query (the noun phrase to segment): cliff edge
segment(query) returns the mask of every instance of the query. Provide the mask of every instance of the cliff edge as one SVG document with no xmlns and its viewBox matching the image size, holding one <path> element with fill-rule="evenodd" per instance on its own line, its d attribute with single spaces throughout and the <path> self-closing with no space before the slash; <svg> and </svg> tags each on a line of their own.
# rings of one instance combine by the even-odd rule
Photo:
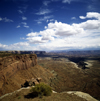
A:
<svg viewBox="0 0 100 101">
<path fill-rule="evenodd" d="M 21 54 L 17 55 L 13 55 L 1 58 L 0 59 L 0 96 L 4 95 L 4 94 L 12 92 L 20 88 L 21 88 L 21 83 L 22 85 L 25 81 L 25 80 L 29 79 L 27 80 L 34 78 L 41 77 L 44 82 L 48 82 L 49 77 L 52 77 L 52 74 L 47 70 L 38 65 L 37 64 L 37 56 L 34 54 L 26 54 L 20 55 Z"/>
</svg>

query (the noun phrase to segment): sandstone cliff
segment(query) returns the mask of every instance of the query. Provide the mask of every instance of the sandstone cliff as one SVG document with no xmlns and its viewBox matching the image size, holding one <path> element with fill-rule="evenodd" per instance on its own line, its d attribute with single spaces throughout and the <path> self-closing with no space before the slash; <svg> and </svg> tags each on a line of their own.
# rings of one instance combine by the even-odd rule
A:
<svg viewBox="0 0 100 101">
<path fill-rule="evenodd" d="M 40 77 L 44 80 L 42 81 L 48 82 L 49 77 L 52 77 L 52 74 L 47 70 L 38 65 L 37 64 L 37 56 L 34 54 L 27 54 L 22 55 L 13 55 L 6 57 L 0 58 L 0 96 L 5 94 L 16 90 L 20 88 L 21 88 L 21 84 L 23 84 L 27 78 L 28 79 Z"/>
</svg>

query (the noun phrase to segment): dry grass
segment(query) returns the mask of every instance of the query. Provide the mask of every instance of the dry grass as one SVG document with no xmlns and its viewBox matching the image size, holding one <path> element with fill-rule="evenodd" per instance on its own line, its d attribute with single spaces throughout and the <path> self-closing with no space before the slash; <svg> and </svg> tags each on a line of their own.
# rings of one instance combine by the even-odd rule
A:
<svg viewBox="0 0 100 101">
<path fill-rule="evenodd" d="M 51 96 L 44 96 L 41 98 L 37 97 L 33 98 L 32 97 L 31 95 L 29 98 L 24 97 L 30 93 L 29 90 L 30 89 L 26 90 L 23 90 L 21 91 L 6 97 L 1 100 L 2 101 L 86 101 L 86 100 L 79 97 L 75 95 L 71 95 L 66 93 L 52 93 Z"/>
</svg>

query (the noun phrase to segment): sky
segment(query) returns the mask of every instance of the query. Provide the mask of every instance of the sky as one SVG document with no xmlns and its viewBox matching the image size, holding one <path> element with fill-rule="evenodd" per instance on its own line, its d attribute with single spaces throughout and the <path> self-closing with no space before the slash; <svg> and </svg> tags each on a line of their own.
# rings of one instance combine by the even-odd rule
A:
<svg viewBox="0 0 100 101">
<path fill-rule="evenodd" d="M 36 51 L 34 50 L 43 51 L 66 50 L 100 50 L 100 0 L 0 0 L 0 50 L 31 50 Z"/>
</svg>

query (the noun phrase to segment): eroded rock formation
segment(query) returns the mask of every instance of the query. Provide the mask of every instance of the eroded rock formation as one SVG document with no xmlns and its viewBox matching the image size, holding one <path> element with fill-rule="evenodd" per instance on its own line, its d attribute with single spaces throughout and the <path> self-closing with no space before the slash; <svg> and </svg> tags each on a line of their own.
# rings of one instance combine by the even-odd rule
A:
<svg viewBox="0 0 100 101">
<path fill-rule="evenodd" d="M 52 76 L 52 75 L 49 71 L 38 65 L 37 64 L 37 56 L 34 54 L 26 54 L 20 55 L 20 54 L 18 55 L 13 55 L 1 58 L 0 59 L 0 96 L 5 94 L 8 93 L 12 92 L 20 88 L 21 88 L 21 84 L 24 84 L 25 80 L 28 79 L 42 77 L 42 79 L 44 82 L 48 82 L 49 80 L 48 78 Z"/>
</svg>

